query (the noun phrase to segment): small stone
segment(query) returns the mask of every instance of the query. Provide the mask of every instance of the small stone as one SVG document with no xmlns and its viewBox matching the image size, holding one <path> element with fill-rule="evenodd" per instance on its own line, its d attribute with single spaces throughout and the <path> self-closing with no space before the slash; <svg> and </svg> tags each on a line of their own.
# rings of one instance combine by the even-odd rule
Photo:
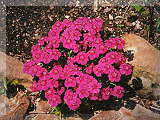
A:
<svg viewBox="0 0 160 120">
<path fill-rule="evenodd" d="M 113 17 L 110 13 L 109 16 L 109 20 L 113 20 Z"/>
<path fill-rule="evenodd" d="M 110 7 L 106 7 L 103 12 L 106 13 L 107 13 L 112 10 L 111 9 Z M 110 15 L 110 14 L 109 13 L 109 15 Z"/>
<path fill-rule="evenodd" d="M 67 18 L 67 19 L 71 17 L 68 15 L 66 15 L 65 18 Z"/>
</svg>

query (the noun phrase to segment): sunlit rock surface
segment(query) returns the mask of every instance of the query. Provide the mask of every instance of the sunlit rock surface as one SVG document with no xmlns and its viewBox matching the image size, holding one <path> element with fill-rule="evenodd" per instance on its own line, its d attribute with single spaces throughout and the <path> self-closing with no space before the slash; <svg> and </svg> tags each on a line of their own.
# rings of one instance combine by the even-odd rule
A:
<svg viewBox="0 0 160 120">
<path fill-rule="evenodd" d="M 138 92 L 143 97 L 147 98 L 151 96 L 154 96 L 157 100 L 157 98 L 160 99 L 160 92 L 157 91 L 160 91 L 160 51 L 152 46 L 152 45 L 143 38 L 134 34 L 125 34 L 125 35 L 121 37 L 124 39 L 126 43 L 125 50 L 130 50 L 134 53 L 134 57 L 132 62 L 131 60 L 130 63 L 134 65 L 134 67 L 133 78 L 137 77 L 141 78 L 143 85 L 143 89 Z M 153 85 L 156 84 L 158 85 Z"/>
<path fill-rule="evenodd" d="M 127 108 L 122 108 L 118 111 L 113 110 L 109 111 L 104 111 L 98 114 L 91 118 L 89 119 L 92 120 L 158 120 L 160 119 L 160 115 L 152 112 L 152 111 L 149 110 L 139 105 L 138 105 L 134 108 L 136 109 L 131 110 L 125 109 Z"/>
</svg>

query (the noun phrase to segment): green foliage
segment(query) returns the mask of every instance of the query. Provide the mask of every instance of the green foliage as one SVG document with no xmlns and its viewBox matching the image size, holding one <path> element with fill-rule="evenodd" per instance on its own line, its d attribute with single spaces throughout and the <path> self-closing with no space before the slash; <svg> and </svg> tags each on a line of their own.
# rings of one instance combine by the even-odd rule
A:
<svg viewBox="0 0 160 120">
<path fill-rule="evenodd" d="M 157 32 L 160 32 L 160 19 L 159 17 L 156 21 L 156 28 Z"/>
<path fill-rule="evenodd" d="M 67 53 L 69 56 L 70 58 L 72 55 L 72 50 L 71 50 Z"/>
<path fill-rule="evenodd" d="M 15 81 L 11 81 L 10 84 L 11 85 L 18 85 L 19 83 L 19 81 L 17 80 L 13 80 Z"/>
<path fill-rule="evenodd" d="M 122 28 L 126 25 L 123 24 L 117 24 L 117 28 Z"/>
<path fill-rule="evenodd" d="M 59 115 L 57 116 L 61 115 L 61 111 L 60 107 L 56 107 L 52 108 L 52 109 L 50 113 L 52 114 Z"/>
<path fill-rule="evenodd" d="M 141 13 L 145 11 L 145 8 L 143 6 L 136 4 L 132 6 L 136 11 Z"/>
</svg>

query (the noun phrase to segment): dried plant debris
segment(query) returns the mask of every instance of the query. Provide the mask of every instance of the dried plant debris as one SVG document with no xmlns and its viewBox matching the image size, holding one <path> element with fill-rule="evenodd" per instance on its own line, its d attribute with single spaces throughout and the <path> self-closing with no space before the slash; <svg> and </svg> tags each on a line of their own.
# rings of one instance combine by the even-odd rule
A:
<svg viewBox="0 0 160 120">
<path fill-rule="evenodd" d="M 28 108 L 29 104 L 29 100 L 25 95 L 23 92 L 19 92 L 14 98 L 10 99 L 9 99 L 4 96 L 0 96 L 0 99 L 4 99 L 6 101 L 1 101 L 0 108 L 1 113 L 0 118 L 0 120 L 23 120 L 23 118 Z M 3 115 L 2 113 L 3 111 Z"/>
<path fill-rule="evenodd" d="M 23 61 L 27 59 L 30 59 L 31 53 L 30 54 L 31 46 L 36 43 L 39 38 L 46 35 L 54 22 L 58 20 L 62 20 L 66 18 L 75 19 L 78 17 L 83 16 L 94 18 L 95 17 L 99 17 L 105 20 L 105 29 L 107 32 L 108 37 L 111 36 L 120 36 L 125 33 L 128 32 L 133 32 L 143 37 L 147 40 L 157 48 L 160 49 L 160 44 L 158 38 L 159 34 L 155 31 L 154 27 L 155 21 L 154 22 L 155 12 L 149 7 L 144 7 L 144 8 L 143 12 L 138 11 L 136 10 L 134 5 L 134 7 L 130 6 L 126 6 L 120 7 L 122 6 L 104 5 L 101 6 L 99 6 L 97 12 L 93 12 L 93 7 L 91 6 L 75 6 L 77 7 L 71 6 L 35 6 L 8 6 L 6 9 L 7 16 L 6 17 L 6 34 L 7 38 L 6 45 L 6 51 L 8 55 L 14 56 L 22 60 Z"/>
</svg>

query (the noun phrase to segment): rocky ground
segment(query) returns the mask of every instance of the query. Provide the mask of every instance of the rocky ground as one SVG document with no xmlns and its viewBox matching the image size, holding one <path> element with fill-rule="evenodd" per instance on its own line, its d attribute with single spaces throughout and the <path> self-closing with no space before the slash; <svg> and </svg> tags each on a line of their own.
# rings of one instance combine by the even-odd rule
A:
<svg viewBox="0 0 160 120">
<path fill-rule="evenodd" d="M 158 1 L 154 6 L 135 6 L 128 4 L 115 5 L 107 2 L 101 2 L 99 8 L 98 6 L 95 13 L 94 10 L 93 3 L 91 0 L 89 6 L 84 6 L 86 5 L 85 1 L 75 2 L 74 0 L 70 2 L 66 0 L 63 4 L 70 5 L 68 6 L 54 6 L 49 2 L 50 6 L 6 6 L 6 43 L 1 41 L 1 48 L 6 46 L 6 51 L 7 57 L 4 53 L 0 53 L 0 64 L 3 65 L 0 70 L 0 73 L 7 71 L 6 75 L 9 82 L 8 86 L 7 94 L 10 99 L 3 96 L 0 97 L 0 114 L 0 120 L 6 120 L 13 119 L 20 120 L 25 118 L 25 120 L 41 120 L 42 118 L 46 118 L 46 120 L 57 119 L 61 119 L 61 114 L 58 117 L 53 114 L 47 114 L 53 109 L 43 101 L 37 98 L 37 94 L 33 94 L 29 92 L 29 87 L 32 81 L 32 77 L 25 74 L 21 72 L 23 62 L 31 58 L 30 50 L 32 45 L 36 43 L 39 38 L 46 35 L 54 22 L 58 20 L 62 20 L 66 18 L 76 19 L 76 18 L 81 16 L 92 17 L 98 17 L 102 18 L 105 22 L 104 27 L 107 32 L 108 37 L 113 36 L 118 36 L 123 37 L 127 42 L 127 40 L 131 41 L 126 49 L 134 48 L 136 52 L 135 53 L 135 58 L 136 58 L 133 62 L 136 67 L 136 71 L 134 75 L 140 77 L 146 88 L 138 92 L 138 96 L 133 100 L 137 104 L 134 110 L 127 110 L 126 108 L 122 108 L 117 111 L 113 111 L 115 110 L 101 112 L 97 115 L 89 119 L 94 120 L 102 119 L 109 120 L 117 120 L 115 119 L 124 120 L 158 120 L 160 117 L 158 113 L 160 113 L 160 104 L 158 100 L 160 96 L 159 94 L 160 88 L 159 86 L 155 89 L 154 85 L 160 84 L 159 78 L 160 70 L 160 66 L 158 66 L 158 61 L 160 58 L 160 20 L 158 19 L 160 16 L 160 9 Z M 26 3 L 21 2 L 21 4 L 33 5 L 37 2 L 37 4 L 43 5 L 42 0 L 38 0 L 34 3 L 24 2 Z M 66 118 L 69 119 L 84 119 L 78 116 L 77 116 Z M 145 66 L 147 71 L 142 70 L 138 67 L 142 65 Z M 5 25 L 0 27 L 1 32 L 5 31 Z M 124 36 L 125 33 L 134 33 L 134 35 Z M 7 65 L 6 67 L 4 64 L 5 60 Z M 140 111 L 144 111 L 143 113 L 139 114 Z M 57 2 L 53 4 L 62 4 Z M 15 3 L 10 2 L 10 5 Z M 2 22 L 5 19 L 2 17 Z M 6 115 L 5 111 L 8 111 Z M 147 73 L 151 73 L 151 75 Z"/>
</svg>

